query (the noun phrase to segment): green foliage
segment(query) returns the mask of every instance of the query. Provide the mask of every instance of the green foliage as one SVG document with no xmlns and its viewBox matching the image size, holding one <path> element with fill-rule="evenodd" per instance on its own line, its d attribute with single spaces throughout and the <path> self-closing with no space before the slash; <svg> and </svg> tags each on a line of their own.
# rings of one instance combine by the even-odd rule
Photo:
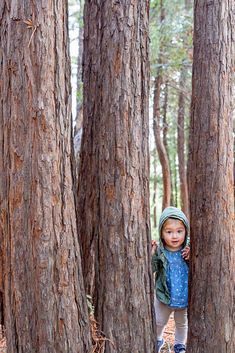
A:
<svg viewBox="0 0 235 353">
<path fill-rule="evenodd" d="M 88 312 L 89 315 L 94 315 L 94 307 L 92 303 L 92 298 L 91 296 L 87 294 L 86 296 L 87 300 Z"/>
<path fill-rule="evenodd" d="M 77 88 L 77 100 L 80 104 L 83 100 L 83 84 L 81 81 Z"/>
<path fill-rule="evenodd" d="M 165 19 L 161 22 L 160 15 L 160 0 L 152 0 L 150 8 L 150 38 L 151 42 L 150 49 L 151 74 L 155 77 L 158 66 L 157 64 L 160 51 L 163 58 L 163 62 L 162 67 L 167 75 L 172 75 L 174 72 L 179 70 L 184 61 L 184 65 L 191 65 L 192 32 L 192 11 L 186 11 L 184 7 L 184 0 L 163 0 L 162 3 L 164 7 Z"/>
<path fill-rule="evenodd" d="M 192 34 L 193 15 L 192 10 L 185 10 L 185 0 L 151 0 L 150 5 L 150 41 L 151 91 L 150 104 L 152 104 L 153 96 L 153 83 L 159 69 L 162 69 L 163 83 L 163 87 L 160 98 L 161 125 L 163 129 L 164 101 L 164 92 L 165 82 L 168 86 L 168 95 L 166 116 L 167 132 L 167 147 L 172 179 L 172 205 L 180 207 L 179 182 L 177 148 L 177 127 L 179 84 L 180 72 L 183 66 L 186 68 L 186 80 L 184 89 L 184 93 L 186 104 L 185 110 L 186 126 L 185 134 L 187 140 L 187 136 L 189 121 L 189 115 L 191 95 L 191 77 L 192 55 Z M 153 226 L 153 213 L 154 209 L 153 200 L 153 187 L 154 179 L 157 179 L 157 213 L 158 219 L 161 212 L 163 191 L 161 166 L 156 153 L 154 140 L 153 138 L 150 147 L 155 152 L 151 154 L 150 174 L 150 204 L 152 231 L 152 237 L 158 237 L 157 230 Z M 153 162 L 155 157 L 157 159 L 156 176 L 154 174 Z M 161 3 L 164 8 L 164 21 L 161 17 Z"/>
</svg>

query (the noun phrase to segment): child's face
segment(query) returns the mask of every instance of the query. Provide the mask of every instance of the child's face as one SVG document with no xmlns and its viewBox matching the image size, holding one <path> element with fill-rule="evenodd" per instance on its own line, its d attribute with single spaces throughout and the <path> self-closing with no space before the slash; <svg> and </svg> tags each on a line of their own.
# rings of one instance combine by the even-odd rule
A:
<svg viewBox="0 0 235 353">
<path fill-rule="evenodd" d="M 163 225 L 161 235 L 161 237 L 164 243 L 166 249 L 172 251 L 178 251 L 182 246 L 185 240 L 186 233 L 186 229 L 182 221 L 181 221 L 177 219 L 173 219 L 169 218 Z"/>
</svg>

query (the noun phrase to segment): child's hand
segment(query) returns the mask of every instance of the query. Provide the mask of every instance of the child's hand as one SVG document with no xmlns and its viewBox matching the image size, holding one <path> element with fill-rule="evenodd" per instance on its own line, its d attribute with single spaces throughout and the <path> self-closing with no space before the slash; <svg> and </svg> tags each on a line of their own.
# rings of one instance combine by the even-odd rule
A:
<svg viewBox="0 0 235 353">
<path fill-rule="evenodd" d="M 182 256 L 185 260 L 189 260 L 190 256 L 190 248 L 191 247 L 187 246 L 182 250 Z"/>
<path fill-rule="evenodd" d="M 154 255 L 157 249 L 157 244 L 156 240 L 152 240 L 151 245 L 152 245 L 151 254 Z"/>
</svg>

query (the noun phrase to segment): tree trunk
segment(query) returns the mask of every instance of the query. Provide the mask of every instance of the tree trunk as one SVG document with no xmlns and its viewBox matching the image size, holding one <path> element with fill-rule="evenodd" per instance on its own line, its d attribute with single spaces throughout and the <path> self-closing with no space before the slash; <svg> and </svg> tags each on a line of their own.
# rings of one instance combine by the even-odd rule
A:
<svg viewBox="0 0 235 353">
<path fill-rule="evenodd" d="M 157 228 L 157 195 L 157 171 L 156 154 L 156 150 L 154 150 L 154 162 L 153 160 L 154 166 L 154 174 L 153 191 L 153 222 L 153 226 L 156 230 Z"/>
<path fill-rule="evenodd" d="M 84 7 L 83 0 L 79 0 L 79 23 L 78 44 L 78 48 L 77 69 L 77 85 L 76 114 L 76 118 L 75 135 L 82 127 L 83 115 L 82 111 L 83 111 L 82 82 L 82 70 L 83 62 L 82 64 L 83 52 L 84 28 L 84 25 L 82 20 L 83 16 Z"/>
<path fill-rule="evenodd" d="M 234 137 L 233 143 L 234 143 L 233 152 L 234 156 L 233 161 L 233 169 L 234 183 L 234 202 L 235 200 L 235 139 Z M 233 136 L 235 136 L 235 126 L 233 130 L 234 131 L 233 134 Z"/>
<path fill-rule="evenodd" d="M 192 4 L 193 0 L 185 0 L 185 9 L 188 10 L 192 9 Z"/>
<path fill-rule="evenodd" d="M 160 122 L 161 118 L 160 107 L 160 97 L 161 89 L 163 81 L 162 67 L 161 66 L 163 62 L 162 52 L 163 52 L 161 43 L 160 48 L 158 62 L 159 68 L 155 79 L 154 88 L 154 93 L 153 116 L 153 128 L 156 146 L 158 153 L 159 158 L 162 169 L 163 187 L 163 192 L 162 209 L 170 205 L 171 201 L 171 177 L 169 161 L 166 148 L 165 148 L 161 131 L 161 127 Z M 165 10 L 161 0 L 160 6 L 161 8 L 161 24 L 165 19 Z"/>
<path fill-rule="evenodd" d="M 84 51 L 84 132 L 81 149 L 81 159 L 79 184 L 79 225 L 83 254 L 84 276 L 87 290 L 93 294 L 96 317 L 103 332 L 113 343 L 107 342 L 105 353 L 130 352 L 140 353 L 153 351 L 153 322 L 151 293 L 153 293 L 150 264 L 149 194 L 148 107 L 149 79 L 148 44 L 148 1 L 140 0 L 136 2 L 125 1 L 119 2 L 108 1 L 100 2 L 87 0 L 85 4 Z"/>
<path fill-rule="evenodd" d="M 185 152 L 185 122 L 184 124 L 185 118 L 185 100 L 183 90 L 185 86 L 186 80 L 186 69 L 182 62 L 182 68 L 181 68 L 179 88 L 180 88 L 179 94 L 178 109 L 177 140 L 177 146 L 178 158 L 179 168 L 180 190 L 181 208 L 186 215 L 189 216 L 189 207 L 188 192 L 187 175 L 186 171 Z"/>
<path fill-rule="evenodd" d="M 8 2 L 4 0 L 0 7 L 1 28 L 0 33 L 1 50 L 0 55 L 0 75 L 1 79 L 0 92 L 0 168 L 2 172 L 0 178 L 0 191 L 1 211 L 0 234 L 3 251 L 6 337 L 7 336 L 7 353 L 65 353 L 90 352 L 90 332 L 77 235 L 71 167 L 71 154 L 72 150 L 70 69 L 68 50 L 67 7 L 63 1 L 44 1 L 30 2 L 24 0 Z"/>
<path fill-rule="evenodd" d="M 82 135 L 83 117 L 83 96 L 82 91 L 83 93 L 82 74 L 82 68 L 83 48 L 84 26 L 82 19 L 83 17 L 84 5 L 83 0 L 79 0 L 79 24 L 78 43 L 78 47 L 77 70 L 77 88 L 76 111 L 76 115 L 74 133 L 74 145 L 75 149 L 76 167 L 76 172 L 78 172 L 79 164 L 79 156 L 80 152 Z"/>
<path fill-rule="evenodd" d="M 162 210 L 166 207 L 170 206 L 171 200 L 171 180 L 170 167 L 167 152 L 162 140 L 160 122 L 160 98 L 161 84 L 162 80 L 161 73 L 159 73 L 155 80 L 154 100 L 153 115 L 154 113 L 153 127 L 156 146 L 158 153 L 159 158 L 162 169 L 163 185 L 163 191 Z"/>
<path fill-rule="evenodd" d="M 168 83 L 166 80 L 164 87 L 164 95 L 163 112 L 163 143 L 165 147 L 167 154 L 169 160 L 169 150 L 167 138 L 168 130 L 167 114 L 168 104 Z"/>
<path fill-rule="evenodd" d="M 171 192 L 170 201 L 170 205 L 174 205 L 174 190 L 172 174 L 172 167 L 170 158 L 170 154 L 168 142 L 167 138 L 168 132 L 167 109 L 168 111 L 168 95 L 169 97 L 168 88 L 168 82 L 169 81 L 165 80 L 164 89 L 164 93 L 163 112 L 163 122 L 162 120 L 163 126 L 163 144 L 166 151 L 167 156 L 169 165 L 170 172 Z"/>
<path fill-rule="evenodd" d="M 195 3 L 194 49 L 192 107 L 190 134 L 189 181 L 191 220 L 191 235 L 192 251 L 190 285 L 190 314 L 189 345 L 187 352 L 191 353 L 206 352 L 234 353 L 235 345 L 234 297 L 235 275 L 235 246 L 233 176 L 232 101 L 232 77 L 234 53 L 232 40 L 234 27 L 234 10 L 233 2 L 224 1 L 205 2 L 198 0 Z"/>
</svg>

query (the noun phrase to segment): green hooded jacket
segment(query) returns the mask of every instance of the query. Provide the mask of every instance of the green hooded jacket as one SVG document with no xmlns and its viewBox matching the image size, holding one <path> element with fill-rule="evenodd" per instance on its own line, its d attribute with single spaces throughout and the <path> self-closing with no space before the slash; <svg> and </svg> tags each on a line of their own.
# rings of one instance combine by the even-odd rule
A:
<svg viewBox="0 0 235 353">
<path fill-rule="evenodd" d="M 169 305 L 170 303 L 170 293 L 166 281 L 166 276 L 167 272 L 168 262 L 164 253 L 164 248 L 161 237 L 161 232 L 163 225 L 166 220 L 170 218 L 177 219 L 181 220 L 184 224 L 186 229 L 186 235 L 185 240 L 183 246 L 184 247 L 189 244 L 189 232 L 190 228 L 189 226 L 189 222 L 187 218 L 183 212 L 177 208 L 173 207 L 166 207 L 162 213 L 159 222 L 159 244 L 157 248 L 156 252 L 152 257 L 152 270 L 155 274 L 155 281 L 156 295 L 158 299 L 163 303 Z"/>
</svg>

